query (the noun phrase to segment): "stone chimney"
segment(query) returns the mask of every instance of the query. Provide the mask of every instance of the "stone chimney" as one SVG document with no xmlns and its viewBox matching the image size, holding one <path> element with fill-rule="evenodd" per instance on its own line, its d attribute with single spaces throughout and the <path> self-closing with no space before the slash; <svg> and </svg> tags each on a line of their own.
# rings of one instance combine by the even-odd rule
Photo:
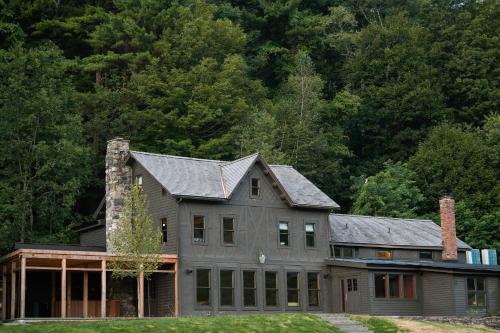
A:
<svg viewBox="0 0 500 333">
<path fill-rule="evenodd" d="M 107 146 L 105 173 L 106 173 L 106 250 L 111 253 L 111 247 L 110 238 L 119 220 L 123 208 L 124 196 L 132 181 L 132 171 L 131 167 L 125 164 L 129 151 L 129 141 L 119 137 L 108 141 Z"/>
<path fill-rule="evenodd" d="M 455 210 L 454 206 L 455 202 L 450 196 L 443 196 L 439 202 L 440 207 L 441 234 L 443 247 L 442 256 L 442 260 L 456 261 L 458 258 L 457 252 L 456 235 L 455 214 Z"/>
</svg>

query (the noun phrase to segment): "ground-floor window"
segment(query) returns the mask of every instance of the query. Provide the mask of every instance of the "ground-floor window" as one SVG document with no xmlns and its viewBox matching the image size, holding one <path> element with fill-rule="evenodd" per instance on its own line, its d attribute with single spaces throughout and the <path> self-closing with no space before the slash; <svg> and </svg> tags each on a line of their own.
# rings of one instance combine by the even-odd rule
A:
<svg viewBox="0 0 500 333">
<path fill-rule="evenodd" d="M 307 272 L 308 292 L 308 302 L 309 306 L 318 306 L 320 305 L 319 300 L 320 295 L 319 274 L 320 273 L 314 272 L 309 272 L 308 274 Z"/>
<path fill-rule="evenodd" d="M 234 270 L 220 270 L 220 306 L 234 306 Z"/>
<path fill-rule="evenodd" d="M 256 307 L 257 303 L 256 290 L 257 292 L 256 277 L 256 271 L 243 271 L 243 303 L 244 307 Z"/>
<path fill-rule="evenodd" d="M 196 299 L 197 305 L 202 306 L 210 306 L 211 302 L 210 296 L 211 292 L 211 269 L 196 269 Z"/>
<path fill-rule="evenodd" d="M 391 273 L 374 273 L 375 298 L 395 298 L 416 299 L 416 284 L 415 275 L 411 274 Z"/>
<path fill-rule="evenodd" d="M 301 304 L 299 300 L 300 298 L 299 293 L 300 295 L 300 291 L 299 284 L 300 286 L 299 274 L 298 272 L 287 272 L 287 305 L 290 307 L 297 307 Z"/>
<path fill-rule="evenodd" d="M 485 280 L 484 278 L 476 277 L 469 277 L 467 280 L 468 307 L 485 307 L 486 303 Z"/>
<path fill-rule="evenodd" d="M 279 288 L 278 290 L 279 283 L 278 272 L 274 272 L 269 271 L 265 272 L 265 300 L 266 306 L 272 307 L 280 305 L 279 304 Z"/>
</svg>

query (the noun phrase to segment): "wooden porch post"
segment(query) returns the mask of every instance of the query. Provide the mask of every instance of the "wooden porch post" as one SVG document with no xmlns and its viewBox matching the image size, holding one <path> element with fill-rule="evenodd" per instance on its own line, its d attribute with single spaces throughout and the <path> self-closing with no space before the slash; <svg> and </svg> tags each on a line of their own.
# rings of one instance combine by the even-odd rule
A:
<svg viewBox="0 0 500 333">
<path fill-rule="evenodd" d="M 16 301 L 16 262 L 13 261 L 11 264 L 11 302 L 10 315 L 11 319 L 15 319 Z"/>
<path fill-rule="evenodd" d="M 24 319 L 25 317 L 26 297 L 26 257 L 22 256 L 24 257 L 21 257 L 21 268 L 20 289 L 20 319 Z"/>
<path fill-rule="evenodd" d="M 2 267 L 2 320 L 6 320 L 7 318 L 7 266 L 4 264 Z"/>
<path fill-rule="evenodd" d="M 138 317 L 143 319 L 144 315 L 144 272 L 145 271 L 141 270 L 138 277 L 137 281 L 138 285 Z"/>
<path fill-rule="evenodd" d="M 176 259 L 174 273 L 175 274 L 174 278 L 174 282 L 175 304 L 175 316 L 178 317 L 179 315 L 179 286 L 178 267 L 178 263 Z"/>
<path fill-rule="evenodd" d="M 88 317 L 88 271 L 84 271 L 83 274 L 83 317 L 86 318 Z"/>
<path fill-rule="evenodd" d="M 67 315 L 70 317 L 72 317 L 71 305 L 72 293 L 72 285 L 71 280 L 72 276 L 71 271 L 68 271 L 67 274 L 67 290 L 66 297 L 67 311 Z"/>
<path fill-rule="evenodd" d="M 62 267 L 61 274 L 61 318 L 66 318 L 66 258 L 61 259 L 61 269 Z"/>
<path fill-rule="evenodd" d="M 101 317 L 104 318 L 106 317 L 106 262 L 105 260 L 101 260 Z"/>
</svg>

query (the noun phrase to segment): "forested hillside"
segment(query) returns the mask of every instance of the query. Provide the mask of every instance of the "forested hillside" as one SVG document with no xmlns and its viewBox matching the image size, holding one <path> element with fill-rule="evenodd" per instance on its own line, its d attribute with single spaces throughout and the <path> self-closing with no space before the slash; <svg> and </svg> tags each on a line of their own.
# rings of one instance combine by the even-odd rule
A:
<svg viewBox="0 0 500 333">
<path fill-rule="evenodd" d="M 73 227 L 92 222 L 91 215 L 104 194 L 104 159 L 106 140 L 118 135 L 130 139 L 134 150 L 216 159 L 233 159 L 258 151 L 270 162 L 293 165 L 342 206 L 342 212 L 387 216 L 437 218 L 439 196 L 447 193 L 456 198 L 458 235 L 473 246 L 500 248 L 500 6 L 497 1 L 420 0 L 412 1 L 380 0 L 208 0 L 204 1 L 120 0 L 0 0 L 0 252 L 5 252 L 14 241 L 71 242 Z"/>
</svg>

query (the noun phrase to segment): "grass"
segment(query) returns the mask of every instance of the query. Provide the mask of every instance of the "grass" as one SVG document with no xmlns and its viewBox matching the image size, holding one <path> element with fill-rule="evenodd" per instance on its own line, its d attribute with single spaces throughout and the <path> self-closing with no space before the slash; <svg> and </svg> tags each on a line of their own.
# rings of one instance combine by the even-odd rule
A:
<svg viewBox="0 0 500 333">
<path fill-rule="evenodd" d="M 0 325 L 0 333 L 92 333 L 96 332 L 103 333 L 161 333 L 178 332 L 201 333 L 273 333 L 286 332 L 307 333 L 311 332 L 320 333 L 341 333 L 328 323 L 311 314 L 297 314 L 253 315 L 237 316 L 193 317 L 153 319 L 149 320 L 125 320 L 85 322 L 74 322 L 40 323 L 13 325 Z"/>
<path fill-rule="evenodd" d="M 399 329 L 397 325 L 389 320 L 382 318 L 378 317 L 362 316 L 351 316 L 351 319 L 355 320 L 359 322 L 364 326 L 376 333 L 393 333 L 404 332 L 403 330 Z"/>
</svg>

